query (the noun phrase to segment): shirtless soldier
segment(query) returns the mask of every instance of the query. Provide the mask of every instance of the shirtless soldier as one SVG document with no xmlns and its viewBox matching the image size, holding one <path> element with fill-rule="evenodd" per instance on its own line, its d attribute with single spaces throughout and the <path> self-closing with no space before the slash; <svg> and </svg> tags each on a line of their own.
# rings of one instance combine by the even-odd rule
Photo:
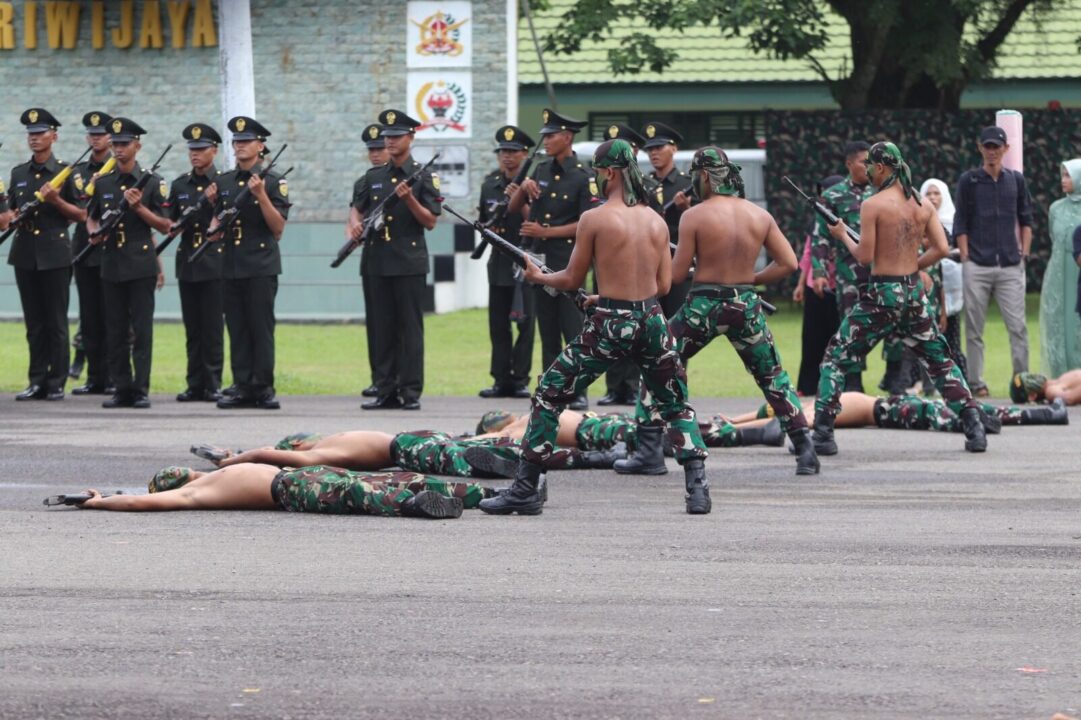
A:
<svg viewBox="0 0 1081 720">
<path fill-rule="evenodd" d="M 813 434 L 816 452 L 827 456 L 838 453 L 833 430 L 846 375 L 857 370 L 861 358 L 879 341 L 895 334 L 920 357 L 941 395 L 953 411 L 959 414 L 966 439 L 965 449 L 971 452 L 985 452 L 987 443 L 978 407 L 961 372 L 950 358 L 947 343 L 929 313 L 919 271 L 939 261 L 949 251 L 945 234 L 932 206 L 923 206 L 912 186 L 911 173 L 897 146 L 890 141 L 873 144 L 867 161 L 870 177 L 878 192 L 861 206 L 862 237 L 859 245 L 845 234 L 842 240 L 859 263 L 873 265 L 870 281 L 861 291 L 860 300 L 845 317 L 827 349 L 822 363 Z M 920 254 L 921 240 L 927 236 L 927 250 Z"/>
<path fill-rule="evenodd" d="M 671 283 L 668 231 L 662 219 L 648 206 L 645 188 L 630 145 L 621 139 L 604 142 L 595 152 L 593 165 L 597 173 L 597 186 L 608 202 L 583 214 L 578 224 L 574 247 L 566 269 L 547 275 L 530 263 L 526 270 L 527 281 L 569 291 L 580 287 L 593 263 L 600 295 L 595 312 L 587 319 L 585 327 L 546 370 L 533 397 L 530 420 L 522 441 L 522 459 L 511 487 L 500 496 L 482 501 L 479 508 L 490 514 L 539 514 L 544 506 L 537 486 L 546 459 L 556 445 L 560 412 L 614 362 L 626 356 L 634 359 L 663 419 L 668 423 L 677 461 L 684 466 L 686 481 L 686 511 L 693 514 L 706 514 L 712 509 L 703 461 L 707 454 L 693 410 L 686 403 L 686 374 L 656 297 L 668 293 Z"/>
<path fill-rule="evenodd" d="M 754 285 L 775 282 L 792 273 L 798 266 L 794 252 L 770 214 L 746 200 L 739 166 L 731 162 L 722 149 L 710 145 L 697 151 L 691 163 L 692 181 L 701 203 L 685 211 L 680 220 L 678 245 L 672 264 L 672 283 L 682 282 L 688 275 L 692 261 L 696 261 L 695 280 L 687 299 L 671 322 L 682 362 L 688 361 L 718 335 L 726 335 L 760 388 L 797 450 L 797 475 L 817 474 L 820 467 L 800 405 L 787 373 L 783 369 Z M 650 474 L 663 472 L 663 458 L 647 424 L 639 427 L 639 453 L 615 464 L 616 471 L 628 474 Z M 763 245 L 774 260 L 759 273 L 753 269 Z M 638 418 L 646 421 L 646 413 L 639 407 Z"/>
</svg>

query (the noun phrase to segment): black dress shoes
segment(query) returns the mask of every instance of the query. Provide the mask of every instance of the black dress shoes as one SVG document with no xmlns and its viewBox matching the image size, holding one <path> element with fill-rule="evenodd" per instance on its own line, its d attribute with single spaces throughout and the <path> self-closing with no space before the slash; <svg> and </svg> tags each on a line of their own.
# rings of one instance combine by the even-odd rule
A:
<svg viewBox="0 0 1081 720">
<path fill-rule="evenodd" d="M 135 401 L 134 397 L 124 393 L 116 393 L 110 398 L 102 402 L 102 407 L 107 409 L 133 407 Z"/>
<path fill-rule="evenodd" d="M 596 401 L 599 406 L 607 406 L 620 404 L 621 398 L 620 394 L 609 392 Z"/>
<path fill-rule="evenodd" d="M 204 398 L 204 391 L 201 389 L 193 388 L 189 388 L 184 391 L 176 395 L 176 402 L 189 402 L 202 401 Z"/>
<path fill-rule="evenodd" d="M 491 387 L 482 389 L 478 394 L 481 398 L 489 399 L 509 397 L 513 397 L 515 389 L 511 386 L 496 384 Z"/>
<path fill-rule="evenodd" d="M 45 399 L 48 401 L 60 401 L 64 400 L 65 396 L 65 391 L 62 389 L 54 389 L 47 392 Z"/>
<path fill-rule="evenodd" d="M 515 386 L 513 393 L 510 397 L 519 398 L 530 398 L 532 394 L 527 385 L 523 384 Z"/>
<path fill-rule="evenodd" d="M 403 405 L 401 398 L 397 395 L 387 395 L 361 404 L 361 408 L 365 410 L 392 409 L 401 409 Z M 419 409 L 419 402 L 416 407 Z"/>
<path fill-rule="evenodd" d="M 255 407 L 260 409 L 273 410 L 280 409 L 280 404 L 276 397 L 275 393 L 271 390 L 264 393 L 257 398 L 255 402 Z"/>
<path fill-rule="evenodd" d="M 71 393 L 75 396 L 101 394 L 108 394 L 105 385 L 88 383 L 81 386 L 76 387 L 72 389 Z"/>
<path fill-rule="evenodd" d="M 401 409 L 406 410 L 421 410 L 421 404 L 419 399 L 404 399 L 402 404 Z"/>
<path fill-rule="evenodd" d="M 238 392 L 238 388 L 235 384 L 225 388 L 220 391 L 220 395 L 224 397 L 230 397 L 236 395 Z"/>
<path fill-rule="evenodd" d="M 150 401 L 147 395 L 143 393 L 138 393 L 135 397 L 130 406 L 137 409 L 147 409 L 151 407 Z"/>
<path fill-rule="evenodd" d="M 568 406 L 569 409 L 576 411 L 580 411 L 588 409 L 588 398 L 584 395 L 578 395 Z"/>
<path fill-rule="evenodd" d="M 256 408 L 256 399 L 253 397 L 244 393 L 238 392 L 236 394 L 228 395 L 224 395 L 217 401 L 216 406 L 221 409 Z"/>
<path fill-rule="evenodd" d="M 374 383 L 366 388 L 361 393 L 363 397 L 378 397 L 378 388 Z"/>
<path fill-rule="evenodd" d="M 14 396 L 16 401 L 41 400 L 46 398 L 47 392 L 43 386 L 37 385 L 31 385 L 23 391 Z"/>
</svg>

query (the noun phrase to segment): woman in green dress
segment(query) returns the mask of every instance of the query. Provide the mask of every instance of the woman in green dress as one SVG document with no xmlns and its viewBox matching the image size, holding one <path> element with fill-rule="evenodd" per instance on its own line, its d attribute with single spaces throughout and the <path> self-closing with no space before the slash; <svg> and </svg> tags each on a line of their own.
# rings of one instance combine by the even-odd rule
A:
<svg viewBox="0 0 1081 720">
<path fill-rule="evenodd" d="M 1043 279 L 1040 302 L 1041 357 L 1043 374 L 1052 377 L 1057 377 L 1074 368 L 1081 368 L 1081 319 L 1076 311 L 1079 269 L 1073 255 L 1072 238 L 1075 228 L 1081 224 L 1081 158 L 1075 158 L 1062 163 L 1062 188 L 1065 196 L 1052 204 L 1049 213 L 1049 227 L 1052 246 L 1049 260 Z"/>
</svg>

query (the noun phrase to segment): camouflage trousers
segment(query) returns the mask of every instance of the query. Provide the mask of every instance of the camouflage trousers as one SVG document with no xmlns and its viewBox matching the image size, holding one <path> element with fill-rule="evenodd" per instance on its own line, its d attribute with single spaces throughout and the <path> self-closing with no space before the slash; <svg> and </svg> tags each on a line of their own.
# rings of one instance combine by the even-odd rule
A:
<svg viewBox="0 0 1081 720">
<path fill-rule="evenodd" d="M 865 266 L 859 265 L 850 255 L 848 260 L 856 265 L 858 269 L 851 269 L 845 263 L 846 271 L 843 278 L 842 273 L 838 272 L 836 290 L 835 294 L 838 307 L 838 318 L 844 318 L 858 303 L 862 285 L 866 284 L 869 273 Z M 865 356 L 860 359 L 858 371 L 863 373 L 867 368 L 867 362 Z"/>
<path fill-rule="evenodd" d="M 719 335 L 725 335 L 754 379 L 786 432 L 808 427 L 788 374 L 782 367 L 773 337 L 767 325 L 759 297 L 752 287 L 696 284 L 692 288 L 687 300 L 671 321 L 672 331 L 675 336 L 681 358 L 685 361 L 689 360 Z M 646 416 L 640 401 L 639 418 Z"/>
<path fill-rule="evenodd" d="M 310 512 L 332 514 L 365 514 L 391 516 L 400 515 L 400 506 L 421 491 L 432 491 L 448 497 L 461 497 L 465 508 L 475 508 L 485 496 L 485 489 L 478 484 L 447 482 L 412 472 L 359 472 L 319 465 L 292 469 L 284 469 L 273 479 L 272 492 L 274 499 L 283 510 L 294 512 Z"/>
<path fill-rule="evenodd" d="M 483 447 L 513 462 L 518 462 L 521 452 L 519 442 L 511 438 L 491 438 L 475 439 L 454 437 L 446 433 L 435 431 L 423 430 L 397 434 L 391 443 L 391 452 L 396 464 L 404 470 L 423 473 L 469 477 L 474 473 L 465 459 L 465 451 L 471 447 Z M 582 466 L 582 451 L 574 448 L 556 448 L 543 465 L 548 469 L 574 469 Z"/>
<path fill-rule="evenodd" d="M 816 412 L 836 416 L 840 409 L 840 395 L 844 389 L 845 375 L 856 371 L 862 359 L 876 343 L 894 334 L 922 360 L 937 388 L 953 412 L 958 413 L 967 406 L 977 406 L 960 371 L 950 358 L 949 348 L 936 323 L 929 314 L 922 285 L 917 273 L 903 278 L 882 279 L 877 275 L 863 288 L 859 303 L 842 319 L 839 329 L 828 345 L 821 367 Z"/>
<path fill-rule="evenodd" d="M 530 419 L 522 441 L 522 455 L 527 461 L 543 464 L 555 453 L 559 415 L 570 402 L 618 360 L 629 356 L 642 371 L 642 380 L 654 399 L 657 415 L 667 423 L 669 435 L 679 462 L 708 456 L 692 409 L 686 402 L 687 392 L 685 371 L 659 303 L 647 300 L 645 309 L 628 310 L 599 307 L 586 320 L 581 332 L 560 354 L 543 375 L 533 397 Z"/>
<path fill-rule="evenodd" d="M 876 400 L 874 407 L 874 414 L 876 425 L 881 428 L 927 430 L 947 432 L 964 432 L 959 415 L 949 408 L 946 403 L 940 400 L 931 400 L 912 395 L 897 395 Z M 997 406 L 984 403 L 979 403 L 981 410 L 992 417 L 996 417 L 1005 425 L 1022 425 L 1022 408 L 1015 406 Z"/>
<path fill-rule="evenodd" d="M 322 436 L 316 433 L 304 432 L 299 432 L 287 436 L 275 444 L 274 449 L 278 450 L 293 451 L 297 450 L 300 446 L 308 442 L 314 443 L 322 439 Z"/>
<path fill-rule="evenodd" d="M 607 450 L 619 442 L 625 442 L 629 450 L 636 450 L 637 422 L 633 415 L 624 413 L 600 415 L 589 413 L 578 426 L 576 433 L 578 448 L 582 450 Z M 738 445 L 738 429 L 720 415 L 715 415 L 707 422 L 699 421 L 698 425 L 705 447 L 732 447 Z"/>
</svg>

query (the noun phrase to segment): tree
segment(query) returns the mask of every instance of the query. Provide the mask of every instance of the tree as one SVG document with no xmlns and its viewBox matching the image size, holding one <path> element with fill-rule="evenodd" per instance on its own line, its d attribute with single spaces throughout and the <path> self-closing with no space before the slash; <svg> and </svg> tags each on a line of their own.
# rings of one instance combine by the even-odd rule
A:
<svg viewBox="0 0 1081 720">
<path fill-rule="evenodd" d="M 841 108 L 848 110 L 879 108 L 921 108 L 951 111 L 959 109 L 961 95 L 968 84 L 989 76 L 1001 46 L 1025 10 L 1046 11 L 1060 0 L 802 0 L 579 0 L 563 16 L 562 24 L 545 38 L 546 50 L 567 54 L 577 51 L 585 40 L 598 41 L 611 36 L 615 27 L 631 25 L 680 31 L 696 25 L 715 26 L 723 37 L 746 37 L 751 50 L 777 59 L 805 59 L 824 80 Z M 636 74 L 646 68 L 659 74 L 679 56 L 676 51 L 661 46 L 651 32 L 637 31 L 621 36 L 621 46 L 609 51 L 609 63 L 614 74 Z M 847 22 L 851 44 L 850 66 L 846 65 L 839 77 L 831 77 L 818 58 L 828 41 L 827 8 Z M 548 7 L 548 0 L 532 0 L 535 7 Z"/>
</svg>

